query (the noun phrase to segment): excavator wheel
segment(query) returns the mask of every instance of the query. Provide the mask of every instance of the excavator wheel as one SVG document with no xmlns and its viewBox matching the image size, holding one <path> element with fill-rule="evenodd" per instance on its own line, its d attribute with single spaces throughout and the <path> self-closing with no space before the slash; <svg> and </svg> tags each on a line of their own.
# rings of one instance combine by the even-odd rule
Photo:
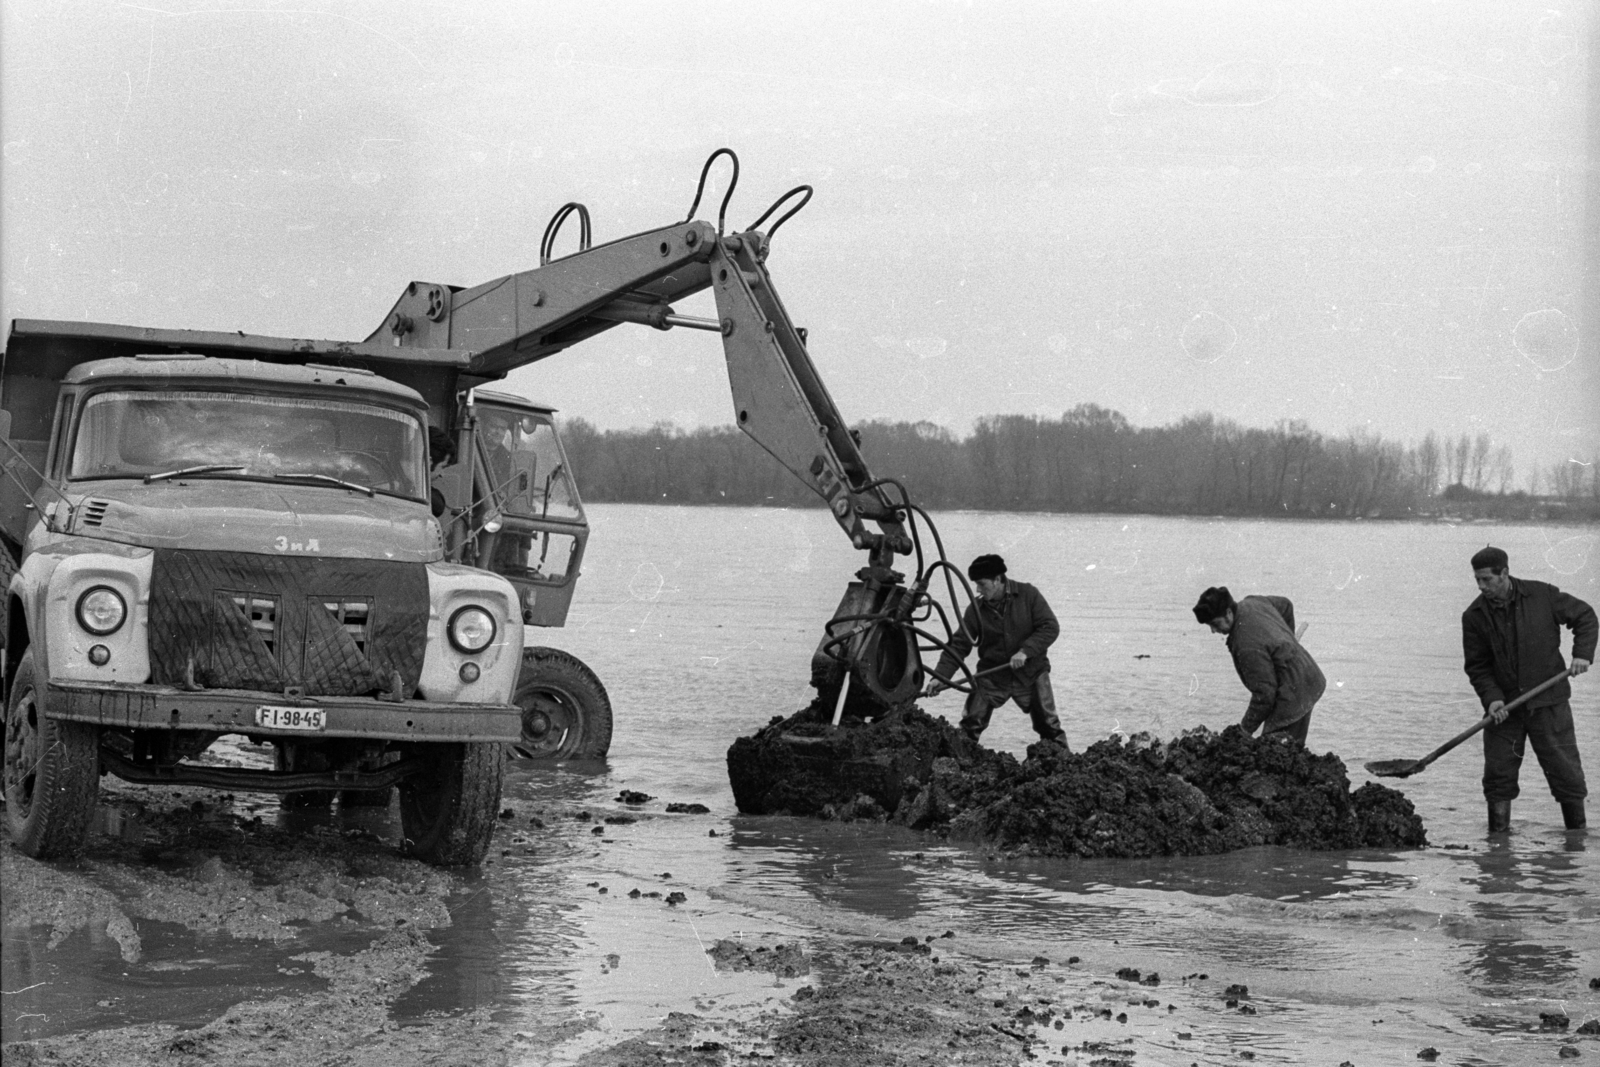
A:
<svg viewBox="0 0 1600 1067">
<path fill-rule="evenodd" d="M 612 709 L 606 689 L 595 674 L 578 658 L 560 650 L 544 647 L 526 648 L 514 701 L 522 710 L 522 739 L 508 750 L 514 758 L 549 760 L 604 758 L 608 752 L 613 730 Z"/>
</svg>

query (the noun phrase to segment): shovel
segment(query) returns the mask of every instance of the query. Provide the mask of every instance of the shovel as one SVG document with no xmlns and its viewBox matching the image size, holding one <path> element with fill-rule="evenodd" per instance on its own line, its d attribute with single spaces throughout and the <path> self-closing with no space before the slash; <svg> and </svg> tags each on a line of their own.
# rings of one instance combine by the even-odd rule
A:
<svg viewBox="0 0 1600 1067">
<path fill-rule="evenodd" d="M 996 666 L 975 672 L 972 676 L 973 680 L 1010 668 L 1009 661 Z M 955 683 L 930 672 L 930 676 L 941 684 L 942 688 L 953 688 Z"/>
<path fill-rule="evenodd" d="M 1409 777 L 1424 770 L 1427 766 L 1483 729 L 1494 720 L 1486 714 L 1479 722 L 1462 732 L 1419 760 L 1393 760 L 1375 761 L 1364 764 L 1365 770 L 1372 775 L 1382 777 Z M 1504 710 L 1508 712 L 1522 705 L 1535 696 L 1550 688 L 1569 675 L 1569 670 L 1563 670 L 1504 706 Z"/>
<path fill-rule="evenodd" d="M 846 671 L 832 720 L 832 725 L 838 726 L 842 718 L 842 713 L 849 690 L 850 682 L 850 672 Z M 1010 662 L 976 672 L 972 677 L 976 679 L 1008 668 Z M 929 671 L 929 675 L 941 683 L 944 688 L 951 688 L 951 682 Z"/>
</svg>

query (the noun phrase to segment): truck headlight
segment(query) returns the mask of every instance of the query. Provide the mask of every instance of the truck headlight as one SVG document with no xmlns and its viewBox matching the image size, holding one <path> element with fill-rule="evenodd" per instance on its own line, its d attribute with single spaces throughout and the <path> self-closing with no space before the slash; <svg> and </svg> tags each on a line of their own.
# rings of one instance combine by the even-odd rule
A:
<svg viewBox="0 0 1600 1067">
<path fill-rule="evenodd" d="M 481 607 L 469 605 L 458 610 L 451 616 L 447 628 L 447 634 L 452 645 L 459 651 L 470 654 L 480 653 L 490 646 L 497 633 L 496 623 L 490 612 Z"/>
<path fill-rule="evenodd" d="M 123 624 L 127 615 L 126 603 L 118 591 L 106 586 L 96 586 L 84 591 L 77 603 L 76 612 L 79 623 L 88 632 L 97 636 L 105 636 L 116 632 Z"/>
</svg>

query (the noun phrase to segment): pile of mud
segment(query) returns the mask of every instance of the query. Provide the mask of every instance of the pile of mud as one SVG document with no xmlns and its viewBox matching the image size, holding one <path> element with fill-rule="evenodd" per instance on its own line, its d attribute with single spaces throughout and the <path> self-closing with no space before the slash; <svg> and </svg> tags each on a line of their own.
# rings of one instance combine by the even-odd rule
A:
<svg viewBox="0 0 1600 1067">
<path fill-rule="evenodd" d="M 1164 743 L 1146 734 L 1100 741 L 1081 754 L 1045 742 L 1032 745 L 1025 761 L 981 747 L 948 723 L 907 703 L 873 722 L 848 721 L 835 728 L 825 718 L 829 709 L 814 705 L 787 719 L 777 718 L 755 735 L 736 740 L 727 753 L 730 782 L 739 811 L 750 814 L 783 814 L 886 821 L 1019 853 L 1052 856 L 1119 857 L 1214 854 L 1263 844 L 1308 849 L 1424 847 L 1426 829 L 1405 795 L 1373 782 L 1351 791 L 1345 765 L 1333 754 L 1315 755 L 1301 746 L 1249 737 L 1236 725 L 1217 733 L 1201 728 Z"/>
</svg>

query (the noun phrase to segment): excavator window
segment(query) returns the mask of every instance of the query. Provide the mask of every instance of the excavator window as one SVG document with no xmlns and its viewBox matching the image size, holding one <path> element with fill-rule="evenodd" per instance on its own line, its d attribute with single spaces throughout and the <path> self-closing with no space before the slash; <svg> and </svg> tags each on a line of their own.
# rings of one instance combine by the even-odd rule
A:
<svg viewBox="0 0 1600 1067">
<path fill-rule="evenodd" d="M 549 531 L 526 533 L 507 530 L 498 536 L 489 569 L 510 578 L 539 582 L 559 583 L 567 577 L 577 545 L 575 535 Z"/>
<path fill-rule="evenodd" d="M 511 517 L 581 521 L 584 514 L 562 455 L 555 428 L 547 416 L 478 403 L 480 441 L 491 484 L 495 487 L 500 509 Z"/>
</svg>

